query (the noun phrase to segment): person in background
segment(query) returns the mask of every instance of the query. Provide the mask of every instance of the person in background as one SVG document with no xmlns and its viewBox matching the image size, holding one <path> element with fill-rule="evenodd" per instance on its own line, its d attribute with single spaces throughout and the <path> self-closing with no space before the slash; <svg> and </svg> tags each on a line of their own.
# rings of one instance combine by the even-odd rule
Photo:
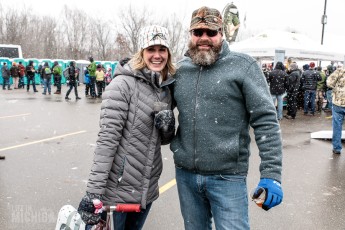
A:
<svg viewBox="0 0 345 230">
<path fill-rule="evenodd" d="M 14 89 L 18 89 L 19 79 L 19 69 L 16 63 L 17 62 L 13 62 L 11 67 L 10 69 L 10 73 L 12 78 L 14 82 Z"/>
<path fill-rule="evenodd" d="M 92 98 L 96 98 L 96 92 L 95 88 L 96 78 L 95 74 L 97 67 L 95 62 L 94 61 L 93 57 L 89 57 L 90 64 L 89 64 L 87 68 L 89 73 L 90 79 L 90 93 Z"/>
<path fill-rule="evenodd" d="M 56 94 L 61 94 L 61 84 L 62 72 L 62 68 L 59 64 L 58 61 L 54 61 L 53 68 L 52 67 L 53 72 L 52 70 L 54 77 L 54 86 L 55 84 L 57 88 L 55 92 L 53 93 Z"/>
<path fill-rule="evenodd" d="M 84 67 L 84 76 L 85 92 L 85 97 L 89 97 L 87 96 L 91 95 L 90 92 L 90 77 L 89 72 L 87 68 L 88 67 Z"/>
<path fill-rule="evenodd" d="M 113 68 L 109 67 L 105 75 L 105 80 L 104 78 L 105 84 L 107 87 L 110 83 L 112 79 L 112 69 Z"/>
<path fill-rule="evenodd" d="M 327 103 L 324 109 L 325 112 L 332 112 L 332 90 L 331 88 L 327 86 L 327 83 L 326 85 L 326 97 Z M 333 67 L 332 65 L 328 65 L 327 67 L 326 76 L 326 83 L 328 78 L 334 71 Z"/>
<path fill-rule="evenodd" d="M 97 93 L 97 97 L 100 98 L 101 98 L 104 84 L 104 77 L 105 73 L 104 72 L 101 64 L 98 64 L 97 67 L 97 69 L 95 73 L 96 79 Z"/>
<path fill-rule="evenodd" d="M 6 62 L 4 62 L 2 68 L 1 67 L 3 82 L 3 90 L 5 90 L 7 85 L 7 89 L 9 90 L 13 90 L 10 87 L 10 70 L 9 70 Z"/>
<path fill-rule="evenodd" d="M 287 113 L 284 117 L 288 119 L 294 119 L 296 118 L 297 110 L 297 100 L 298 92 L 300 85 L 300 72 L 298 68 L 298 65 L 294 62 L 289 65 L 289 73 L 287 87 Z"/>
<path fill-rule="evenodd" d="M 261 159 L 260 172 L 260 180 L 257 190 L 264 187 L 267 196 L 262 208 L 267 210 L 281 203 L 283 196 L 281 185 L 282 157 L 282 141 L 280 127 L 277 120 L 276 111 L 264 75 L 256 60 L 248 55 L 231 51 L 227 42 L 223 40 L 222 17 L 218 10 L 204 6 L 193 12 L 189 31 L 190 37 L 186 57 L 177 63 L 177 70 L 174 76 L 176 80 L 173 86 L 173 97 L 179 113 L 178 120 L 178 129 L 175 137 L 170 144 L 170 148 L 173 152 L 176 172 L 176 179 L 181 211 L 184 221 L 184 230 L 212 229 L 212 216 L 216 229 L 249 229 L 247 179 L 251 139 L 249 129 L 253 128 L 256 142 Z"/>
<path fill-rule="evenodd" d="M 41 75 L 43 80 L 44 86 L 44 90 L 42 94 L 45 96 L 48 90 L 48 94 L 51 95 L 51 78 L 52 72 L 50 67 L 49 66 L 48 62 L 45 62 L 43 66 L 41 71 Z"/>
<path fill-rule="evenodd" d="M 19 79 L 18 88 L 24 88 L 24 81 L 25 71 L 25 67 L 22 63 L 21 60 L 18 65 L 19 71 Z"/>
<path fill-rule="evenodd" d="M 40 64 L 39 65 L 36 72 L 39 76 L 40 78 L 40 83 L 43 88 L 44 86 L 44 81 L 42 72 L 43 66 L 44 65 Z"/>
<path fill-rule="evenodd" d="M 283 116 L 283 96 L 287 87 L 288 81 L 288 76 L 286 72 L 284 70 L 284 66 L 282 62 L 277 62 L 274 69 L 269 73 L 268 80 L 270 91 L 273 101 L 274 105 L 275 104 L 277 100 L 277 116 L 278 120 L 282 120 Z"/>
<path fill-rule="evenodd" d="M 305 67 L 307 68 L 302 74 L 301 81 L 302 87 L 304 91 L 304 115 L 310 115 L 314 116 L 315 114 L 315 101 L 317 85 L 317 82 L 322 80 L 320 75 L 315 69 L 314 71 L 315 64 L 316 63 L 312 62 L 307 66 Z M 307 113 L 309 112 L 309 104 L 311 108 L 311 114 Z"/>
<path fill-rule="evenodd" d="M 66 94 L 65 99 L 68 100 L 72 100 L 68 97 L 73 88 L 74 88 L 74 91 L 76 99 L 77 100 L 81 99 L 78 95 L 77 87 L 78 85 L 78 71 L 76 67 L 75 66 L 75 62 L 71 60 L 70 65 L 68 68 L 68 74 L 69 88 Z"/>
<path fill-rule="evenodd" d="M 102 216 L 84 207 L 93 207 L 93 199 L 99 199 L 106 205 L 112 205 L 121 203 L 138 204 L 142 207 L 140 213 L 113 213 L 115 230 L 131 229 L 136 230 L 142 229 L 153 202 L 158 198 L 159 194 L 158 180 L 161 174 L 163 166 L 161 152 L 161 144 L 168 144 L 175 131 L 175 120 L 171 109 L 172 100 L 169 87 L 173 82 L 171 76 L 175 71 L 168 43 L 169 39 L 167 29 L 161 26 L 153 25 L 142 29 L 139 35 L 139 50 L 128 63 L 120 62 L 115 73 L 116 77 L 106 89 L 103 95 L 103 100 L 101 108 L 100 129 L 94 156 L 94 160 L 87 185 L 86 195 L 82 198 L 78 210 L 84 222 L 90 225 L 97 224 Z M 168 107 L 164 110 L 155 112 L 154 107 L 155 102 L 165 103 Z"/>
<path fill-rule="evenodd" d="M 36 90 L 35 75 L 36 71 L 34 67 L 33 62 L 31 59 L 25 69 L 27 77 L 27 92 L 29 92 L 30 88 L 30 81 L 32 84 L 34 93 L 35 92 L 39 92 Z"/>
<path fill-rule="evenodd" d="M 332 127 L 333 131 L 332 138 L 333 154 L 341 154 L 342 146 L 341 140 L 342 134 L 342 128 L 344 120 L 345 112 L 345 70 L 338 65 L 338 69 L 330 75 L 327 79 L 327 86 L 332 89 Z"/>
<path fill-rule="evenodd" d="M 317 82 L 316 101 L 316 110 L 317 112 L 321 112 L 323 108 L 323 104 L 325 92 L 326 84 L 326 75 L 322 69 L 321 65 L 320 67 L 319 65 L 316 69 L 320 75 L 321 79 L 321 80 Z"/>
</svg>

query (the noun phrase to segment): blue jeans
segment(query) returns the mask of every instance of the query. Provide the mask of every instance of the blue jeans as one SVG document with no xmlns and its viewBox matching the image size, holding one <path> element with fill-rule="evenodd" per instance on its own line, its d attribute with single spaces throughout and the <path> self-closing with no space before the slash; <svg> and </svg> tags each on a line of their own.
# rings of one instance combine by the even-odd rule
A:
<svg viewBox="0 0 345 230">
<path fill-rule="evenodd" d="M 46 94 L 48 88 L 48 93 L 51 94 L 51 79 L 44 79 L 44 90 L 43 94 Z"/>
<path fill-rule="evenodd" d="M 212 229 L 212 216 L 214 220 L 216 229 L 219 230 L 235 229 L 244 230 L 249 229 L 248 206 L 248 202 L 246 180 L 246 176 L 234 175 L 201 175 L 180 168 L 176 168 L 176 178 L 182 216 L 183 216 L 185 230 L 208 230 Z"/>
<path fill-rule="evenodd" d="M 327 90 L 326 92 L 327 106 L 328 109 L 332 109 L 332 90 Z"/>
<path fill-rule="evenodd" d="M 277 116 L 278 120 L 281 120 L 283 117 L 283 95 L 275 95 L 271 94 L 273 101 L 274 105 L 277 99 Z"/>
<path fill-rule="evenodd" d="M 141 212 L 127 212 L 129 213 L 123 212 L 113 212 L 113 220 L 114 230 L 140 230 L 142 229 L 145 222 L 148 214 L 152 205 L 152 203 L 146 205 L 146 209 L 142 209 Z M 92 229 L 92 225 L 86 225 L 86 230 Z M 106 219 L 106 212 L 105 212 L 103 213 L 102 214 L 102 219 Z"/>
<path fill-rule="evenodd" d="M 309 109 L 308 106 L 309 108 L 309 102 L 311 106 L 311 113 L 314 114 L 315 112 L 315 103 L 316 91 L 314 90 L 305 90 L 304 97 L 304 113 L 308 113 Z"/>
<path fill-rule="evenodd" d="M 344 120 L 345 111 L 345 107 L 341 107 L 333 104 L 332 111 L 332 125 L 333 131 L 332 140 L 333 150 L 340 152 L 342 149 L 341 137 L 342 135 L 342 128 Z"/>
<path fill-rule="evenodd" d="M 4 77 L 3 80 L 3 89 L 5 89 L 6 88 L 6 84 L 8 89 L 10 89 L 10 78 L 8 77 Z"/>
</svg>

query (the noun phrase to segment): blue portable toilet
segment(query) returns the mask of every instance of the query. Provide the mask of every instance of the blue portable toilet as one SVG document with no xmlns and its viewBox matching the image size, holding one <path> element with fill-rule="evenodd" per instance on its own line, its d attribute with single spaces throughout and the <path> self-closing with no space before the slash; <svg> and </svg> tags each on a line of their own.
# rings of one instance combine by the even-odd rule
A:
<svg viewBox="0 0 345 230">
<path fill-rule="evenodd" d="M 0 84 L 3 85 L 3 80 L 2 73 L 1 69 L 3 65 L 3 63 L 7 63 L 8 68 L 9 70 L 11 66 L 11 62 L 9 58 L 4 57 L 0 57 Z"/>
<path fill-rule="evenodd" d="M 112 77 L 114 75 L 115 71 L 116 68 L 119 62 L 118 61 L 114 61 L 113 63 L 112 61 Z"/>
</svg>

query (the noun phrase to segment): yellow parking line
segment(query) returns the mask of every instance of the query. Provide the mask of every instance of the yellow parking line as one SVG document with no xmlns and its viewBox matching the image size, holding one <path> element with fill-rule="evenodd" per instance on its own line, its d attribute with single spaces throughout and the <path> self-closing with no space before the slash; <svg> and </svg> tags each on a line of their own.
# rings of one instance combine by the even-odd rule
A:
<svg viewBox="0 0 345 230">
<path fill-rule="evenodd" d="M 176 180 L 174 179 L 172 180 L 161 187 L 159 189 L 159 193 L 161 194 L 163 193 L 175 185 L 176 185 Z"/>
<path fill-rule="evenodd" d="M 24 113 L 26 114 L 21 114 L 8 116 L 4 116 L 0 117 L 0 119 L 7 118 L 11 118 L 15 117 L 24 116 L 31 115 L 31 113 Z"/>
<path fill-rule="evenodd" d="M 78 134 L 84 133 L 87 131 L 83 130 L 81 131 L 80 131 L 72 133 L 62 135 L 49 138 L 44 139 L 31 142 L 27 143 L 14 146 L 12 146 L 0 149 L 0 153 L 2 151 L 4 151 L 17 148 L 26 146 L 30 145 L 44 142 L 65 137 Z"/>
</svg>

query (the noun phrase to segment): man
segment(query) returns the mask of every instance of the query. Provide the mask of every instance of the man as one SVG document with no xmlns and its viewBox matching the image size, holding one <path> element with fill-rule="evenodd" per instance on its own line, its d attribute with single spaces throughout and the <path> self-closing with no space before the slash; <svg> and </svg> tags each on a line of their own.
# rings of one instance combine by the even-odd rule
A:
<svg viewBox="0 0 345 230">
<path fill-rule="evenodd" d="M 78 81 L 79 73 L 74 61 L 72 61 L 71 60 L 70 65 L 68 68 L 68 72 L 69 78 L 68 77 L 69 83 L 69 88 L 66 94 L 65 99 L 66 100 L 70 100 L 72 99 L 68 97 L 73 88 L 74 88 L 75 95 L 76 99 L 77 100 L 81 99 L 78 95 L 77 87 L 78 85 Z"/>
<path fill-rule="evenodd" d="M 27 92 L 29 92 L 30 88 L 30 82 L 32 82 L 32 84 L 34 92 L 39 92 L 36 89 L 35 76 L 36 70 L 34 68 L 33 61 L 30 60 L 28 65 L 26 67 L 25 72 L 26 70 L 27 80 Z"/>
<path fill-rule="evenodd" d="M 6 84 L 8 90 L 13 90 L 10 87 L 10 70 L 9 70 L 6 62 L 4 62 L 2 68 L 1 67 L 3 82 L 3 90 L 7 89 L 6 88 Z"/>
<path fill-rule="evenodd" d="M 18 67 L 19 69 L 19 79 L 18 88 L 24 88 L 24 81 L 25 71 L 25 67 L 20 60 Z"/>
<path fill-rule="evenodd" d="M 316 100 L 316 111 L 321 113 L 323 106 L 324 97 L 325 93 L 326 85 L 326 75 L 322 69 L 321 65 L 320 67 L 319 65 L 316 69 L 320 75 L 321 79 L 321 80 L 317 82 Z"/>
<path fill-rule="evenodd" d="M 59 64 L 58 61 L 55 61 L 53 65 L 53 72 L 54 78 L 54 82 L 57 88 L 56 92 L 53 93 L 55 94 L 61 94 L 61 82 L 62 72 L 62 68 Z"/>
<path fill-rule="evenodd" d="M 302 74 L 301 81 L 302 87 L 304 90 L 304 115 L 309 115 L 309 104 L 311 107 L 311 113 L 310 115 L 314 116 L 315 114 L 315 100 L 316 96 L 317 82 L 322 80 L 322 79 L 319 73 L 315 70 L 314 71 L 315 64 L 316 63 L 312 62 L 307 67 L 306 65 L 306 69 Z"/>
<path fill-rule="evenodd" d="M 92 98 L 95 99 L 96 97 L 95 85 L 96 83 L 96 77 L 95 73 L 97 68 L 95 63 L 93 57 L 89 57 L 90 64 L 89 64 L 87 68 L 89 73 L 90 79 L 90 93 Z"/>
<path fill-rule="evenodd" d="M 332 137 L 333 153 L 336 154 L 341 154 L 342 146 L 341 140 L 342 134 L 342 128 L 344 120 L 345 110 L 345 70 L 339 66 L 338 69 L 330 75 L 327 79 L 327 86 L 332 88 L 332 123 L 333 133 Z"/>
<path fill-rule="evenodd" d="M 294 62 L 289 65 L 289 71 L 287 91 L 287 113 L 284 117 L 288 119 L 295 119 L 297 112 L 297 100 L 298 92 L 300 84 L 300 72 L 298 68 L 298 65 Z"/>
<path fill-rule="evenodd" d="M 267 196 L 262 208 L 267 210 L 277 205 L 282 201 L 283 193 L 280 186 L 282 162 L 282 147 L 279 124 L 277 120 L 275 108 L 264 76 L 256 61 L 247 55 L 230 51 L 227 42 L 222 39 L 222 18 L 218 10 L 205 7 L 193 11 L 190 29 L 190 40 L 186 57 L 177 64 L 178 69 L 175 76 L 176 82 L 173 88 L 173 92 L 175 103 L 179 112 L 179 125 L 177 133 L 171 144 L 176 168 L 176 178 L 181 210 L 186 230 L 211 229 L 211 221 L 212 215 L 217 229 L 249 229 L 247 189 L 246 182 L 250 152 L 250 125 L 254 130 L 256 143 L 259 148 L 261 160 L 260 170 L 261 174 L 261 179 L 258 186 L 266 189 Z"/>
<path fill-rule="evenodd" d="M 327 103 L 324 109 L 325 112 L 332 112 L 332 89 L 327 86 L 327 83 L 326 86 L 326 95 Z M 326 76 L 326 83 L 328 78 L 334 71 L 333 67 L 332 65 L 328 65 L 327 67 Z"/>
<path fill-rule="evenodd" d="M 273 71 L 270 72 L 268 78 L 268 82 L 272 98 L 274 105 L 277 100 L 277 116 L 278 120 L 282 120 L 283 116 L 283 96 L 287 87 L 288 81 L 288 76 L 286 72 L 284 70 L 284 66 L 282 62 L 277 62 Z"/>
<path fill-rule="evenodd" d="M 19 79 L 19 69 L 16 63 L 17 62 L 12 62 L 12 65 L 10 69 L 10 73 L 12 78 L 14 82 L 14 89 L 18 89 Z"/>
</svg>

